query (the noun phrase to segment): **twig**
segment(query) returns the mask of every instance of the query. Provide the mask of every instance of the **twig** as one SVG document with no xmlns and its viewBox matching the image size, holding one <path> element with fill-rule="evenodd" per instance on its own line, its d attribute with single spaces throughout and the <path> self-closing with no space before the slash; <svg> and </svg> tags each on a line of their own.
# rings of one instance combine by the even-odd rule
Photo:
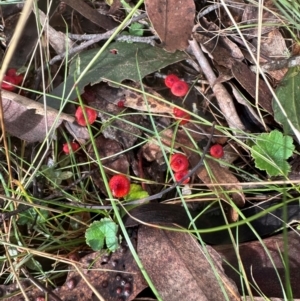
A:
<svg viewBox="0 0 300 301">
<path fill-rule="evenodd" d="M 197 19 L 199 22 L 199 18 L 200 19 L 207 14 L 213 11 L 214 10 L 218 9 L 223 5 L 220 3 L 216 3 L 218 4 L 211 5 L 205 8 L 197 14 Z"/>
<path fill-rule="evenodd" d="M 271 71 L 280 70 L 284 68 L 289 68 L 293 67 L 298 66 L 300 65 L 300 56 L 296 56 L 286 59 L 277 60 L 273 60 L 267 63 L 260 66 L 262 70 L 262 71 L 266 72 Z M 257 67 L 255 66 L 251 66 L 250 68 L 253 72 L 257 72 Z"/>
<path fill-rule="evenodd" d="M 46 294 L 48 294 L 56 301 L 62 301 L 62 299 L 58 297 L 55 293 L 52 292 L 52 290 L 46 287 L 41 283 L 33 277 L 31 275 L 25 268 L 21 268 L 21 270 L 26 277 L 38 288 Z"/>
<path fill-rule="evenodd" d="M 234 129 L 244 130 L 245 128 L 239 117 L 237 113 L 232 99 L 229 93 L 221 83 L 217 83 L 216 80 L 217 78 L 212 69 L 207 59 L 202 51 L 199 46 L 196 40 L 193 38 L 192 40 L 188 40 L 193 53 L 196 58 L 212 89 L 218 102 L 220 109 L 224 115 L 225 118 L 229 126 Z"/>
<path fill-rule="evenodd" d="M 96 35 L 91 39 L 71 49 L 69 49 L 68 56 L 69 58 L 73 56 L 75 54 L 98 42 L 102 40 L 107 39 L 117 30 L 117 28 L 113 28 L 115 29 L 110 30 L 103 34 Z M 65 58 L 67 54 L 67 51 L 63 53 L 58 55 L 54 57 L 50 60 L 49 64 L 52 65 L 58 61 L 59 61 Z M 146 17 L 146 14 L 143 14 L 139 16 L 134 18 L 125 24 L 124 27 L 128 26 L 129 25 L 133 22 L 135 22 Z"/>
<path fill-rule="evenodd" d="M 159 38 L 156 36 L 142 37 L 138 36 L 124 35 L 119 35 L 118 37 L 117 35 L 116 41 L 131 42 L 141 43 L 145 43 L 149 44 L 153 46 L 155 46 L 155 42 L 154 40 Z"/>
</svg>

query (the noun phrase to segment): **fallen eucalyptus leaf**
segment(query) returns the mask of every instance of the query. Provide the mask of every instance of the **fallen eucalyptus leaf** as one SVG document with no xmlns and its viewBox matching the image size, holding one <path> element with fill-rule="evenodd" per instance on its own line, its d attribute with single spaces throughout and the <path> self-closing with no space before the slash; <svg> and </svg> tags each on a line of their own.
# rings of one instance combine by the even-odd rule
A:
<svg viewBox="0 0 300 301">
<path fill-rule="evenodd" d="M 176 0 L 146 0 L 145 5 L 147 14 L 155 30 L 162 41 L 162 45 L 165 50 L 170 52 L 174 52 L 177 50 L 184 50 L 188 45 L 188 39 L 190 38 L 194 24 L 195 10 L 195 4 L 193 0 L 178 1 Z"/>
<path fill-rule="evenodd" d="M 74 122 L 74 117 L 64 113 L 60 113 L 55 109 L 47 107 L 46 111 L 43 104 L 34 101 L 18 94 L 4 90 L 1 92 L 3 108 L 5 127 L 8 134 L 29 142 L 35 142 L 44 140 L 46 136 L 53 138 L 55 129 L 60 125 L 63 120 Z"/>
<path fill-rule="evenodd" d="M 94 64 L 83 77 L 77 85 L 79 92 L 83 92 L 84 87 L 89 84 L 93 85 L 102 81 L 112 81 L 120 83 L 124 80 L 128 79 L 136 82 L 145 76 L 162 68 L 187 58 L 187 55 L 183 52 L 176 52 L 172 54 L 168 53 L 160 48 L 143 43 L 136 43 L 116 42 L 110 44 L 103 52 L 101 56 L 96 60 Z M 70 93 L 69 99 L 75 99 L 77 95 L 74 89 L 74 74 L 77 74 L 77 69 L 83 70 L 97 54 L 100 48 L 84 51 L 79 54 L 79 60 L 74 59 L 71 63 L 69 75 L 65 82 L 58 86 L 51 94 L 47 96 L 47 105 L 55 108 L 59 108 L 62 95 L 66 96 Z M 138 71 L 137 64 L 140 66 Z"/>
<path fill-rule="evenodd" d="M 196 239 L 187 233 L 173 231 L 169 231 L 141 225 L 138 232 L 138 242 L 137 251 L 145 269 L 149 275 L 153 283 L 164 301 L 175 301 L 188 300 L 207 301 L 240 300 L 240 296 L 234 283 L 225 275 L 221 265 L 221 258 L 214 249 L 208 246 L 204 248 L 200 246 Z M 229 296 L 226 299 L 225 295 Z"/>
</svg>

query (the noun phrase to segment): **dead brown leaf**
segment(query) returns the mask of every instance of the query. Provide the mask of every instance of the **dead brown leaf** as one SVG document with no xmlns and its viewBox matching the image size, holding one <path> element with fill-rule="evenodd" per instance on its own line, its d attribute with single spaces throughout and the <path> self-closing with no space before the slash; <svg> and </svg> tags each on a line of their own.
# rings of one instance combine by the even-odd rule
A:
<svg viewBox="0 0 300 301">
<path fill-rule="evenodd" d="M 151 227 L 144 226 L 140 226 L 138 233 L 138 244 L 137 248 L 138 254 L 146 270 L 158 291 L 164 301 L 178 301 L 186 300 L 193 301 L 223 301 L 225 298 L 220 285 L 219 281 L 221 282 L 230 300 L 240 300 L 240 296 L 235 285 L 224 273 L 222 269 L 219 255 L 210 247 L 202 248 L 194 237 L 187 233 L 168 231 Z M 215 275 L 211 266 L 206 257 L 209 256 L 218 276 Z"/>
<path fill-rule="evenodd" d="M 238 179 L 233 175 L 231 171 L 226 168 L 221 166 L 218 162 L 207 158 L 206 163 L 209 169 L 209 173 L 206 167 L 201 167 L 198 172 L 197 176 L 214 191 L 219 198 L 227 202 L 227 199 L 222 191 L 234 191 L 230 193 L 233 201 L 238 207 L 243 207 L 245 203 L 245 200 L 242 187 L 239 183 Z"/>
<path fill-rule="evenodd" d="M 107 168 L 114 171 L 116 173 L 128 174 L 129 170 L 129 162 L 126 155 L 123 153 L 123 149 L 120 144 L 120 143 L 114 140 L 105 138 L 101 135 L 95 139 L 96 147 L 99 155 L 102 160 L 102 164 Z M 92 176 L 93 179 L 97 187 L 98 187 L 102 190 L 104 194 L 107 194 L 107 190 L 102 180 L 100 172 L 96 169 Z M 96 159 L 93 147 L 90 144 L 89 148 L 89 152 L 92 158 Z M 108 173 L 113 174 L 109 170 Z"/>
<path fill-rule="evenodd" d="M 33 142 L 42 141 L 46 136 L 53 137 L 55 128 L 56 129 L 64 119 L 70 122 L 74 122 L 74 117 L 64 113 L 60 113 L 55 109 L 48 107 L 46 111 L 43 105 L 25 97 L 8 91 L 2 90 L 2 101 L 3 105 L 4 119 L 6 130 L 10 135 L 17 137 L 28 142 Z"/>
<path fill-rule="evenodd" d="M 144 111 L 154 113 L 168 114 L 172 114 L 174 106 L 166 100 L 164 100 L 162 96 L 153 89 L 144 85 L 143 88 L 145 92 L 144 96 L 141 86 L 136 84 L 131 87 L 139 91 L 128 88 L 117 88 L 111 87 L 105 84 L 100 84 L 89 88 L 96 92 L 98 96 L 105 99 L 105 100 L 118 106 L 121 101 L 123 106 L 129 108 L 139 111 Z"/>
<path fill-rule="evenodd" d="M 126 112 L 127 114 L 119 118 L 113 118 L 116 117 L 124 111 L 124 108 L 120 108 L 106 99 L 109 98 L 108 94 L 104 96 L 101 93 L 103 85 L 99 85 L 94 88 L 96 93 L 95 98 L 93 102 L 89 102 L 89 105 L 93 107 L 99 111 L 99 116 L 103 123 L 103 127 L 102 132 L 104 137 L 115 140 L 121 143 L 125 148 L 129 148 L 134 145 L 135 142 L 142 133 L 140 129 L 134 125 L 138 124 L 142 124 L 142 116 L 134 114 L 130 115 L 130 108 Z"/>
<path fill-rule="evenodd" d="M 100 14 L 97 10 L 92 8 L 88 4 L 81 0 L 66 0 L 64 2 L 75 10 L 77 11 L 88 20 L 107 30 L 110 30 L 118 26 L 118 23 L 116 22 L 111 18 L 107 16 Z"/>
<path fill-rule="evenodd" d="M 282 35 L 282 33 L 277 29 L 275 29 L 270 32 L 262 37 L 260 41 L 260 50 L 265 56 L 266 57 L 277 60 L 286 58 L 289 51 L 286 45 L 286 42 Z M 268 72 L 272 77 L 278 81 L 278 82 L 282 80 L 288 69 L 289 68 L 281 68 L 283 69 Z M 264 59 L 265 60 L 261 60 L 262 63 L 268 63 L 268 60 Z M 255 38 L 253 42 L 257 42 Z"/>
<path fill-rule="evenodd" d="M 231 70 L 232 70 L 233 75 L 235 78 L 251 96 L 255 99 L 256 93 L 255 95 L 256 85 L 256 75 L 251 71 L 249 67 L 244 64 L 244 63 L 236 61 Z M 260 79 L 258 85 L 259 93 L 259 97 L 258 101 L 259 105 L 269 113 L 271 114 L 273 113 L 272 104 L 272 95 L 268 87 L 264 81 Z"/>
<path fill-rule="evenodd" d="M 265 239 L 263 245 L 261 242 L 257 241 L 250 242 L 239 245 L 239 255 L 247 275 L 248 281 L 255 287 L 259 286 L 259 290 L 252 289 L 252 293 L 255 295 L 262 294 L 268 297 L 276 297 L 283 298 L 282 288 L 278 278 L 277 272 L 278 273 L 283 283 L 285 282 L 285 273 L 286 267 L 282 259 L 282 255 L 285 250 L 288 250 L 289 265 L 289 275 L 294 298 L 300 298 L 300 289 L 299 285 L 300 277 L 299 269 L 300 267 L 299 246 L 300 240 L 299 231 L 289 231 L 287 237 L 281 234 Z M 232 246 L 226 245 L 214 247 L 228 263 L 228 264 L 223 260 L 223 266 L 226 274 L 235 281 L 241 293 L 242 290 L 241 285 L 240 276 L 237 272 L 240 264 L 237 257 L 236 251 Z M 272 257 L 272 262 L 271 260 L 266 252 L 267 249 Z M 286 242 L 289 244 L 285 247 Z M 232 270 L 236 267 L 236 271 Z"/>
<path fill-rule="evenodd" d="M 129 169 L 129 164 L 128 160 L 126 156 L 123 152 L 123 150 L 119 142 L 109 139 L 105 138 L 101 135 L 95 139 L 96 146 L 99 154 L 99 155 L 103 160 L 102 162 L 104 166 L 110 169 L 114 170 L 118 173 L 120 173 L 127 174 Z M 95 157 L 94 153 L 92 157 Z"/>
<path fill-rule="evenodd" d="M 106 301 L 125 300 L 131 301 L 135 298 L 137 294 L 147 287 L 147 285 L 128 247 L 123 246 L 110 256 L 106 254 L 99 254 L 99 252 L 94 252 L 80 259 L 80 261 L 68 266 L 69 272 L 67 278 L 63 286 L 51 291 L 62 300 L 84 301 L 91 300 L 99 300 L 95 292 L 98 292 Z M 14 284 L 10 285 L 0 285 L 0 291 L 2 297 L 8 294 L 15 293 L 15 295 L 4 298 L 8 301 L 19 301 L 22 295 L 19 288 Z M 22 282 L 29 300 L 37 300 L 37 297 L 46 298 L 45 294 L 37 287 L 30 284 L 29 279 Z M 49 300 L 55 300 L 49 294 Z"/>
<path fill-rule="evenodd" d="M 146 0 L 145 3 L 147 14 L 155 30 L 162 41 L 162 45 L 165 50 L 170 52 L 174 52 L 177 50 L 184 50 L 188 45 L 188 40 L 192 32 L 192 29 L 194 25 L 195 9 L 195 5 L 193 0 L 177 1 L 179 0 Z"/>
</svg>

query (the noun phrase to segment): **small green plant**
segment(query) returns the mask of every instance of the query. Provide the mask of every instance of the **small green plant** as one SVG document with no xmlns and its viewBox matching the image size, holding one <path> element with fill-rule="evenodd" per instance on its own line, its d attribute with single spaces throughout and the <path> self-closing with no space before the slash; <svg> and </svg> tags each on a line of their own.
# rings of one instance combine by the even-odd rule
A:
<svg viewBox="0 0 300 301">
<path fill-rule="evenodd" d="M 286 176 L 290 170 L 290 165 L 286 160 L 291 156 L 295 148 L 292 137 L 288 136 L 283 136 L 283 134 L 277 130 L 275 130 L 269 133 L 264 133 L 258 136 L 256 141 L 256 145 L 251 148 L 251 154 L 255 161 L 255 165 L 258 169 L 266 171 L 269 176 L 275 176 L 282 175 Z"/>
<path fill-rule="evenodd" d="M 130 35 L 139 36 L 143 36 L 144 32 L 144 25 L 139 23 L 135 23 L 137 22 L 134 23 L 133 22 L 129 28 L 129 33 Z"/>
<path fill-rule="evenodd" d="M 56 168 L 54 165 L 50 167 L 45 165 L 42 165 L 41 168 L 42 174 L 48 179 L 52 181 L 57 185 L 60 185 L 64 179 L 65 180 L 70 179 L 73 175 L 74 174 L 70 171 L 62 171 Z"/>
<path fill-rule="evenodd" d="M 136 184 L 131 184 L 129 193 L 125 196 L 124 200 L 128 202 L 131 201 L 140 199 L 148 197 L 150 195 L 140 186 L 142 185 Z"/>
<path fill-rule="evenodd" d="M 103 218 L 99 221 L 96 221 L 91 224 L 90 225 L 85 234 L 86 242 L 94 251 L 98 251 L 104 248 L 104 241 L 106 244 L 106 248 L 113 252 L 119 247 L 119 241 L 117 237 L 118 226 L 115 222 L 108 218 Z M 136 184 L 130 184 L 129 192 L 126 193 L 126 196 L 124 196 L 124 201 L 131 201 L 144 198 L 148 196 L 148 194 L 140 185 Z M 121 175 L 116 175 L 111 179 L 115 179 L 120 183 L 117 183 L 119 192 L 124 192 L 124 181 L 130 181 L 125 176 Z M 132 205 L 127 207 L 127 211 L 137 206 L 136 205 Z M 125 182 L 125 186 L 127 186 L 127 182 Z"/>
<path fill-rule="evenodd" d="M 106 243 L 106 247 L 112 252 L 118 249 L 119 243 L 117 236 L 118 227 L 117 224 L 108 218 L 103 218 L 99 221 L 96 221 L 91 224 L 87 230 L 85 234 L 86 242 L 94 251 L 98 251 L 104 248 L 104 242 Z"/>
</svg>

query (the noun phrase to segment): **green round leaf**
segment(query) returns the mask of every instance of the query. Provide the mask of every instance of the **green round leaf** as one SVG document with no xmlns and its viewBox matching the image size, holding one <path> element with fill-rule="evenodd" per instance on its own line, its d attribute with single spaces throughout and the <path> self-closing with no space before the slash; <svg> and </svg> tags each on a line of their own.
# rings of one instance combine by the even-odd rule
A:
<svg viewBox="0 0 300 301">
<path fill-rule="evenodd" d="M 286 160 L 292 155 L 295 148 L 293 144 L 293 139 L 289 136 L 283 136 L 283 134 L 277 130 L 275 130 L 269 133 L 264 133 L 258 136 L 256 141 L 256 145 L 251 148 L 251 154 L 255 161 L 255 165 L 258 169 L 266 171 L 270 176 L 284 175 L 286 176 L 290 170 L 290 166 Z"/>
<path fill-rule="evenodd" d="M 118 226 L 112 221 L 108 218 L 104 218 L 99 221 L 96 221 L 91 224 L 88 229 L 87 229 L 85 234 L 86 242 L 94 251 L 98 251 L 104 248 L 104 242 L 106 242 L 106 244 L 107 248 L 111 251 L 115 251 L 118 247 L 118 240 L 116 235 L 118 228 Z"/>
</svg>

